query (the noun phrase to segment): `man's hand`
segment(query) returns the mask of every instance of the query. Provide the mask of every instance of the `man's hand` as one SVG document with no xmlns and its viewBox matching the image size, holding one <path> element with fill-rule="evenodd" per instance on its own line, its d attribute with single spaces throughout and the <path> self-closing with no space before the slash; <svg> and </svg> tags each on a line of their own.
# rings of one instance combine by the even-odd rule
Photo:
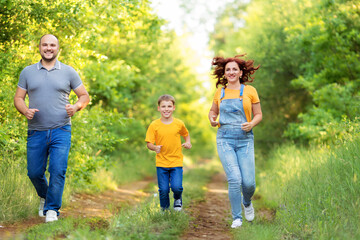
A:
<svg viewBox="0 0 360 240">
<path fill-rule="evenodd" d="M 67 104 L 65 107 L 67 113 L 69 117 L 71 117 L 76 113 L 78 109 L 76 105 Z"/>
<path fill-rule="evenodd" d="M 35 112 L 39 112 L 39 110 L 37 109 L 27 109 L 24 115 L 25 115 L 28 120 L 34 119 L 33 118 L 35 114 Z"/>
<path fill-rule="evenodd" d="M 182 144 L 182 148 L 183 147 L 187 149 L 191 149 L 192 147 L 191 143 L 187 142 L 186 142 Z"/>
</svg>

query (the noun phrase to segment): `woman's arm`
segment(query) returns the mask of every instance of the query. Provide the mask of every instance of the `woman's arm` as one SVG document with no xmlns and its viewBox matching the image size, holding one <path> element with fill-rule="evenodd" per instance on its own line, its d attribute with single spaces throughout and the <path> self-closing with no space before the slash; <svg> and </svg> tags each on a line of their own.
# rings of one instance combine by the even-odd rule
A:
<svg viewBox="0 0 360 240">
<path fill-rule="evenodd" d="M 244 123 L 242 126 L 242 129 L 247 132 L 249 131 L 261 122 L 262 118 L 262 114 L 260 102 L 252 104 L 253 120 L 252 118 L 251 122 Z"/>
<path fill-rule="evenodd" d="M 208 117 L 211 124 L 211 126 L 215 127 L 218 126 L 218 122 L 216 120 L 219 114 L 218 104 L 217 106 L 217 104 L 213 102 L 212 106 L 209 112 Z"/>
</svg>

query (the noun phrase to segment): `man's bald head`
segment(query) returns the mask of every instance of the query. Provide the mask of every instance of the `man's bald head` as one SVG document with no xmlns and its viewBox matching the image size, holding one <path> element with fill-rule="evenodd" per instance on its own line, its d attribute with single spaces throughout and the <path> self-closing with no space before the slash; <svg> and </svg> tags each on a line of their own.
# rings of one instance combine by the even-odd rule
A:
<svg viewBox="0 0 360 240">
<path fill-rule="evenodd" d="M 51 34 L 47 34 L 43 35 L 40 39 L 39 44 L 40 46 L 41 44 L 42 39 L 46 36 L 50 36 L 54 37 L 57 41 L 58 46 L 59 45 L 59 41 L 57 37 L 55 35 Z"/>
</svg>

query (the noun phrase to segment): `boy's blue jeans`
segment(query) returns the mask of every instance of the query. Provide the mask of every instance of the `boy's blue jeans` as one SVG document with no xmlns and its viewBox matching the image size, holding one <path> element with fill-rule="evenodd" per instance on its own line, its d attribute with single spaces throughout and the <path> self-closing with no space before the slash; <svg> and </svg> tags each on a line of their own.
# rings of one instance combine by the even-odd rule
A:
<svg viewBox="0 0 360 240">
<path fill-rule="evenodd" d="M 163 210 L 168 209 L 170 205 L 169 193 L 171 187 L 171 189 L 173 193 L 174 199 L 182 199 L 182 195 L 183 189 L 182 185 L 183 175 L 183 168 L 181 167 L 165 168 L 161 167 L 157 167 L 157 175 L 159 191 L 160 205 Z"/>
<path fill-rule="evenodd" d="M 241 205 L 242 203 L 246 206 L 251 205 L 251 198 L 255 191 L 256 186 L 255 181 L 255 170 L 254 147 L 254 139 L 252 131 L 247 133 L 240 128 L 233 127 L 229 128 L 223 127 L 219 127 L 217 134 L 217 146 L 218 154 L 227 177 L 228 183 L 229 200 L 230 200 L 232 211 L 232 215 L 233 219 L 242 219 L 242 209 Z"/>
<path fill-rule="evenodd" d="M 62 197 L 65 181 L 65 176 L 67 168 L 68 157 L 71 144 L 71 125 L 67 125 L 59 128 L 42 131 L 32 130 L 28 130 L 27 147 L 27 165 L 28 175 L 37 192 L 38 196 L 45 199 L 44 215 L 47 210 L 55 210 L 58 214 L 62 203 Z M 49 166 L 48 170 L 50 174 L 49 185 L 44 173 L 46 172 L 48 158 L 49 158 Z"/>
</svg>

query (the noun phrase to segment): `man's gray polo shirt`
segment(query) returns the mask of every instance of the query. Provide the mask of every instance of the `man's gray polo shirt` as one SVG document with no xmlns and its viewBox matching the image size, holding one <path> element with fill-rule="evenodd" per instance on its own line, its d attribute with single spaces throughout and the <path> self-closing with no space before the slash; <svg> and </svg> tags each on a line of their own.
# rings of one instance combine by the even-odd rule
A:
<svg viewBox="0 0 360 240">
<path fill-rule="evenodd" d="M 50 70 L 45 69 L 41 63 L 41 62 L 28 66 L 21 72 L 19 79 L 18 87 L 26 90 L 29 98 L 29 108 L 38 109 L 40 112 L 36 112 L 33 119 L 28 121 L 28 126 L 29 130 L 45 130 L 57 128 L 66 125 L 71 124 L 71 121 L 65 109 L 65 105 L 69 103 L 69 96 L 71 89 L 75 89 L 82 85 L 82 82 L 77 72 L 71 67 L 62 63 L 57 60 L 54 67 Z"/>
</svg>

